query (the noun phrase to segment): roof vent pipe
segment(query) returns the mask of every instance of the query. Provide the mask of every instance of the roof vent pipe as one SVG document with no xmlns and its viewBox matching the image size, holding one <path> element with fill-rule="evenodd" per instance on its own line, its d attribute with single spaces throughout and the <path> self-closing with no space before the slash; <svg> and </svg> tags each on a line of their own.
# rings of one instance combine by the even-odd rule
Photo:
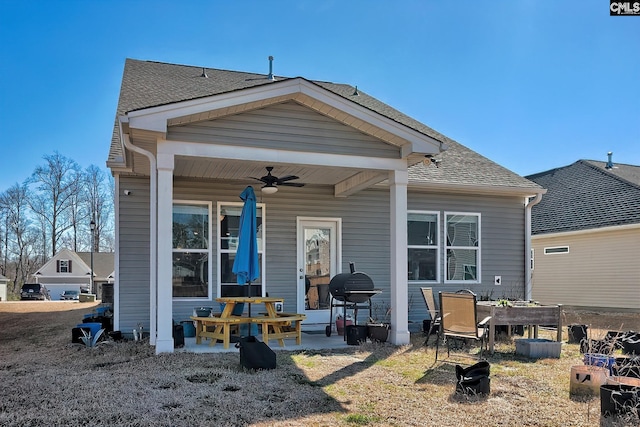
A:
<svg viewBox="0 0 640 427">
<path fill-rule="evenodd" d="M 270 80 L 274 81 L 275 79 L 273 73 L 273 61 L 274 57 L 272 56 L 270 56 L 268 57 L 269 61 L 269 69 L 268 80 Z"/>
<path fill-rule="evenodd" d="M 202 73 L 200 77 L 208 78 L 208 76 L 205 70 L 205 68 L 202 68 Z"/>
<path fill-rule="evenodd" d="M 609 152 L 607 153 L 608 159 L 607 163 L 605 167 L 607 169 L 611 169 L 613 168 L 612 155 L 613 153 L 611 152 Z"/>
</svg>

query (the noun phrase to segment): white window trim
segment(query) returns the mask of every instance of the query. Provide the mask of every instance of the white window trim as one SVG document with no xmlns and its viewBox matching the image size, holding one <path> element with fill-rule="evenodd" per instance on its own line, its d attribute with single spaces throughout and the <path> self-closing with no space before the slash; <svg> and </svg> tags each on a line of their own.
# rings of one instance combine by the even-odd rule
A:
<svg viewBox="0 0 640 427">
<path fill-rule="evenodd" d="M 407 245 L 407 249 L 436 249 L 436 280 L 409 280 L 409 283 L 414 284 L 428 284 L 441 283 L 441 252 L 443 245 L 441 221 L 441 215 L 440 211 L 407 210 L 407 215 L 412 214 L 419 214 L 436 215 L 437 217 L 436 232 L 438 245 Z"/>
<path fill-rule="evenodd" d="M 477 251 L 476 281 L 454 280 L 448 280 L 446 272 L 443 275 L 445 284 L 482 284 L 481 254 L 482 234 L 481 222 L 482 223 L 481 212 L 444 211 L 443 216 L 443 221 L 442 244 L 444 251 L 443 259 L 444 271 L 446 271 L 447 265 L 446 254 L 448 249 L 461 249 L 470 250 L 472 249 Z M 472 216 L 477 216 L 478 220 L 478 229 L 477 236 L 478 244 L 476 247 L 464 246 L 448 246 L 446 238 L 447 236 L 447 217 L 451 215 Z"/>
<path fill-rule="evenodd" d="M 60 259 L 59 262 L 58 267 L 59 265 L 59 273 L 64 274 L 69 274 L 69 264 L 70 260 L 68 259 Z M 65 271 L 63 271 L 63 263 L 65 263 Z"/>
<path fill-rule="evenodd" d="M 172 253 L 178 252 L 185 253 L 197 251 L 198 252 L 206 252 L 208 259 L 208 270 L 207 297 L 172 297 L 173 301 L 185 302 L 194 301 L 212 301 L 213 297 L 212 292 L 213 288 L 212 283 L 213 282 L 212 277 L 212 255 L 211 244 L 213 235 L 212 230 L 212 202 L 208 201 L 175 199 L 172 203 L 172 207 L 177 204 L 182 205 L 202 205 L 207 206 L 208 216 L 208 234 L 207 238 L 208 242 L 207 248 L 199 249 L 177 249 L 172 247 Z"/>
<path fill-rule="evenodd" d="M 544 250 L 544 254 L 547 255 L 561 255 L 568 254 L 570 251 L 569 246 L 555 246 L 553 247 L 545 247 Z M 556 251 L 548 252 L 549 250 L 553 250 L 556 249 L 566 249 L 566 251 L 562 250 L 563 251 Z"/>
<path fill-rule="evenodd" d="M 245 204 L 242 202 L 233 202 L 217 201 L 216 224 L 216 266 L 217 270 L 216 281 L 216 295 L 220 296 L 222 283 L 221 278 L 221 253 L 235 253 L 236 251 L 221 248 L 221 244 L 222 238 L 220 228 L 220 220 L 219 220 L 223 206 L 237 206 L 241 207 Z M 263 296 L 267 293 L 266 286 L 266 276 L 265 272 L 266 260 L 266 205 L 263 203 L 256 203 L 256 208 L 260 208 L 262 212 L 262 222 L 261 233 L 262 247 L 258 249 L 258 253 L 262 255 L 261 259 L 260 272 Z"/>
</svg>

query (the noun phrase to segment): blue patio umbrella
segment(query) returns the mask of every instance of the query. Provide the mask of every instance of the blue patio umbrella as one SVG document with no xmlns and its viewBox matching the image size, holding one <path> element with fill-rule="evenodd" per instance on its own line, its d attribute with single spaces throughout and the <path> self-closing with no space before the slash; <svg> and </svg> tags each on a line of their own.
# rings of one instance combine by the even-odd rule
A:
<svg viewBox="0 0 640 427">
<path fill-rule="evenodd" d="M 241 214 L 238 233 L 238 244 L 232 271 L 237 277 L 237 283 L 240 285 L 248 285 L 246 295 L 250 296 L 250 288 L 251 282 L 260 276 L 257 239 L 256 199 L 254 191 L 251 186 L 247 186 L 239 197 L 244 201 L 244 205 Z M 249 305 L 249 316 L 251 315 Z M 249 335 L 252 335 L 250 330 Z"/>
<path fill-rule="evenodd" d="M 238 235 L 238 244 L 232 271 L 237 277 L 237 283 L 241 285 L 249 284 L 260 276 L 257 240 L 256 198 L 252 186 L 247 186 L 239 197 L 244 201 L 240 219 Z"/>
</svg>

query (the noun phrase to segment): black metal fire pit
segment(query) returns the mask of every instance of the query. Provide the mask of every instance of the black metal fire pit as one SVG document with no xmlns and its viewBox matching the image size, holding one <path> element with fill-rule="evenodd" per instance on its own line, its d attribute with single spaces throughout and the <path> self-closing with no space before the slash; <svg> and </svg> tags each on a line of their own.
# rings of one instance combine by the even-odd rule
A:
<svg viewBox="0 0 640 427">
<path fill-rule="evenodd" d="M 346 319 L 346 310 L 353 310 L 354 325 L 357 325 L 357 311 L 361 308 L 369 309 L 369 318 L 372 314 L 371 297 L 380 293 L 380 289 L 374 289 L 374 284 L 372 279 L 366 274 L 362 272 L 356 272 L 354 263 L 350 262 L 350 273 L 341 273 L 334 276 L 329 283 L 329 289 L 331 294 L 330 311 L 330 321 L 325 331 L 327 337 L 331 336 L 331 332 L 333 321 L 333 312 L 334 307 L 343 307 L 343 314 Z"/>
</svg>

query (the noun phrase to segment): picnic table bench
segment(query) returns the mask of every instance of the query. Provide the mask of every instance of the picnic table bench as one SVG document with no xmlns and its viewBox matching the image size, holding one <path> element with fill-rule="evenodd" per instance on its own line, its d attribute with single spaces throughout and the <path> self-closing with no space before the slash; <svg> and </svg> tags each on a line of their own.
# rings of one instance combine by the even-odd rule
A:
<svg viewBox="0 0 640 427">
<path fill-rule="evenodd" d="M 215 346 L 218 340 L 222 340 L 224 349 L 228 349 L 231 339 L 231 330 L 241 324 L 248 324 L 252 323 L 252 319 L 248 317 L 237 316 L 227 317 L 201 317 L 191 316 L 191 319 L 195 322 L 196 336 L 196 344 L 201 344 L 203 338 L 211 339 L 210 346 Z"/>
<path fill-rule="evenodd" d="M 267 314 L 250 318 L 253 323 L 260 324 L 262 329 L 263 341 L 268 345 L 270 339 L 278 340 L 281 347 L 284 347 L 284 339 L 289 338 L 296 338 L 296 345 L 301 345 L 301 327 L 302 321 L 306 319 L 306 315 L 294 313 L 276 313 L 278 314 L 274 317 Z"/>
<path fill-rule="evenodd" d="M 264 343 L 268 344 L 270 340 L 277 340 L 281 347 L 285 346 L 284 339 L 295 338 L 297 345 L 301 344 L 301 322 L 306 319 L 306 315 L 295 313 L 277 313 L 275 306 L 275 302 L 282 302 L 282 298 L 256 297 L 225 297 L 215 299 L 226 305 L 220 315 L 213 317 L 191 317 L 195 324 L 196 334 L 196 344 L 201 344 L 203 338 L 210 339 L 210 346 L 215 346 L 218 341 L 222 341 L 224 349 L 228 349 L 231 341 L 231 334 L 242 324 L 254 324 L 261 325 Z M 232 315 L 234 307 L 239 303 L 258 304 L 265 304 L 266 313 L 261 313 L 257 316 L 240 316 Z"/>
</svg>

